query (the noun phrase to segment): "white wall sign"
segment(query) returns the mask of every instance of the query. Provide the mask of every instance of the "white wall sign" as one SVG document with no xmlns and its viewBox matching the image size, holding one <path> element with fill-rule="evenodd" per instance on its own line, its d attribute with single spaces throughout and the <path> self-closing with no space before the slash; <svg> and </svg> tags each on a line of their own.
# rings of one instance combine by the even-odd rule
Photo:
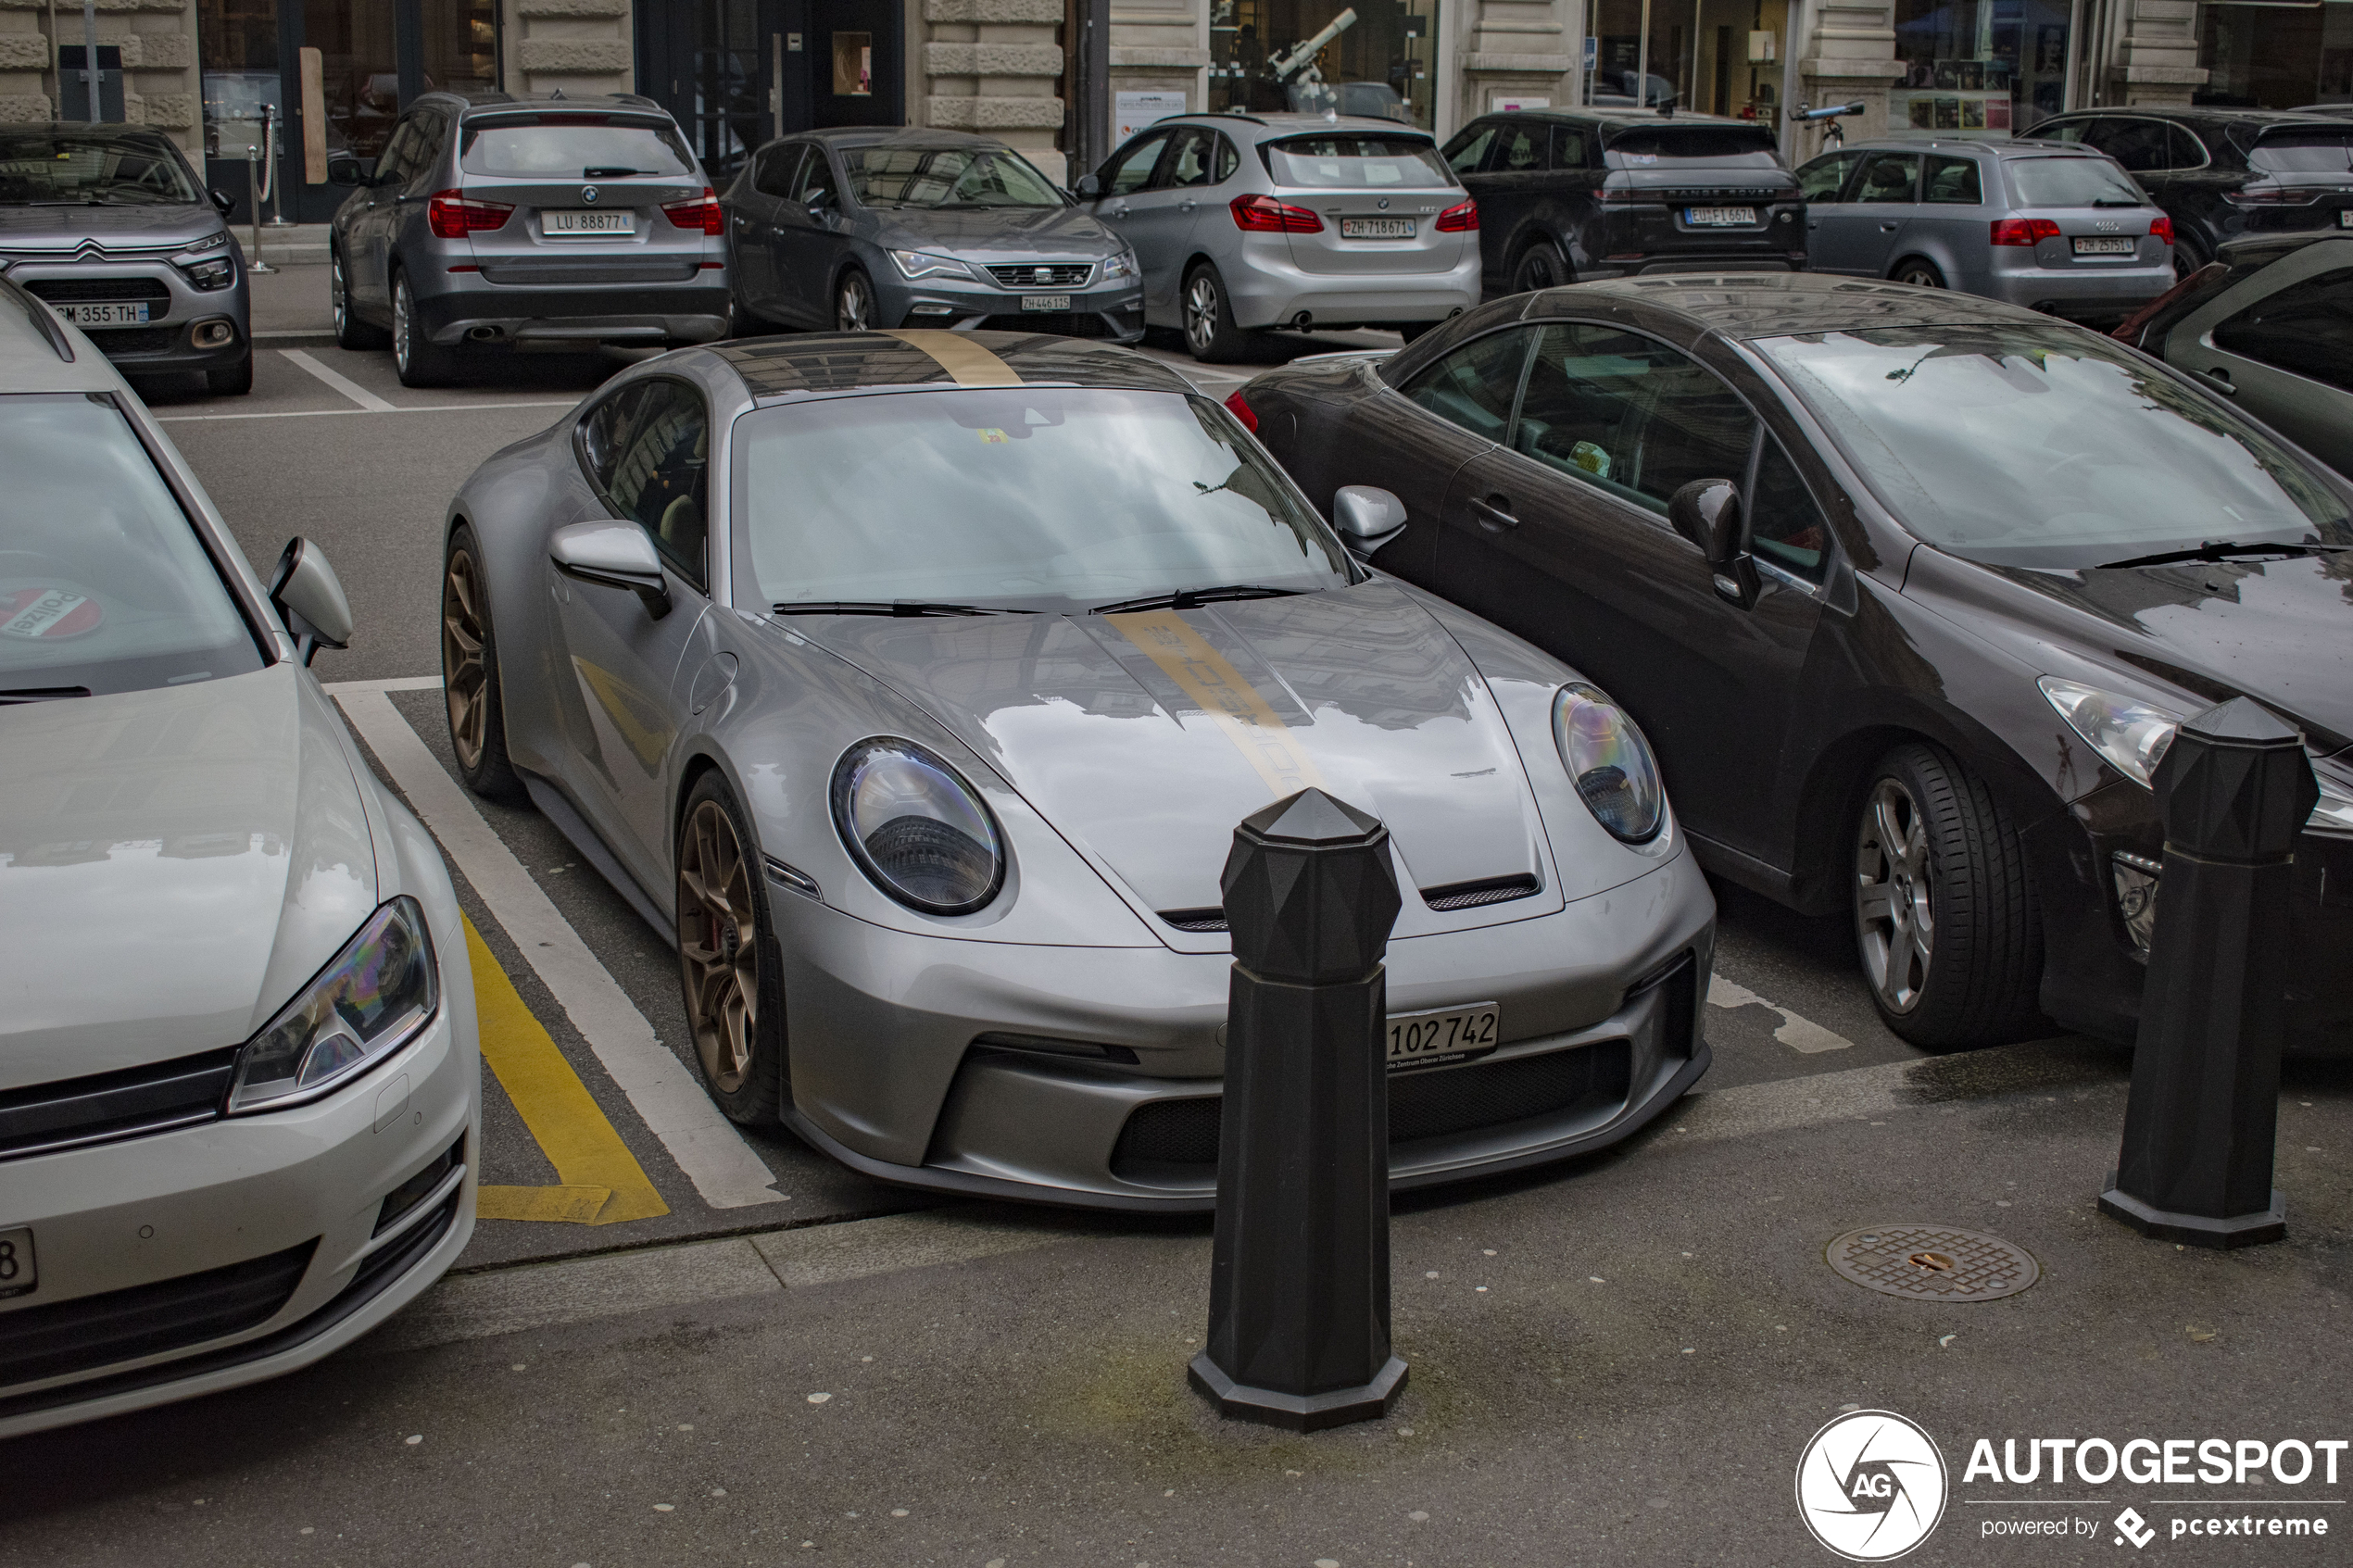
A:
<svg viewBox="0 0 2353 1568">
<path fill-rule="evenodd" d="M 1164 118 L 1186 113 L 1188 109 L 1187 93 L 1180 91 L 1122 91 L 1115 94 L 1114 142 L 1123 143 L 1137 132 Z"/>
<path fill-rule="evenodd" d="M 1548 108 L 1551 99 L 1546 95 L 1529 95 L 1502 92 L 1490 94 L 1490 112 L 1508 112 L 1516 110 Z"/>
</svg>

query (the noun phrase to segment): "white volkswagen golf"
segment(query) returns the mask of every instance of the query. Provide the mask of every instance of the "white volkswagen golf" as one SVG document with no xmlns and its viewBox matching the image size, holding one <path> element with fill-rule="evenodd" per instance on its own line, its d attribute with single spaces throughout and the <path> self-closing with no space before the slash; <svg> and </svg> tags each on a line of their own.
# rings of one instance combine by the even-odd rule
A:
<svg viewBox="0 0 2353 1568">
<path fill-rule="evenodd" d="M 265 589 L 179 455 L 104 357 L 30 295 L 0 280 L 0 1437 L 162 1402 L 291 1372 L 363 1334 L 432 1283 L 464 1247 L 472 1228 L 481 1076 L 462 918 L 434 842 L 378 784 L 307 666 L 313 646 L 347 639 L 350 611 L 316 547 L 296 540 Z"/>
</svg>

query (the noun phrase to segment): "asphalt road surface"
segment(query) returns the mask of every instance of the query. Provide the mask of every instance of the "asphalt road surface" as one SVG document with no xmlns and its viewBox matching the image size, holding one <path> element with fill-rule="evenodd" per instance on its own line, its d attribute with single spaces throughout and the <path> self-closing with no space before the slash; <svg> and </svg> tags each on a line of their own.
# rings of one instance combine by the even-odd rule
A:
<svg viewBox="0 0 2353 1568">
<path fill-rule="evenodd" d="M 542 1030 L 587 1091 L 547 1106 L 517 1105 L 491 1075 L 486 1084 L 483 1182 L 503 1192 L 484 1211 L 533 1215 L 483 1220 L 462 1269 L 773 1225 L 804 1225 L 927 1206 L 931 1198 L 870 1182 L 822 1159 L 782 1130 L 741 1135 L 774 1181 L 711 1200 L 724 1180 L 687 1171 L 616 1085 L 608 1058 L 615 1044 L 583 1035 L 581 1002 L 521 948 L 484 891 L 502 872 L 535 885 L 664 1047 L 692 1060 L 673 955 L 538 813 L 482 802 L 455 789 L 438 676 L 440 530 L 448 497 L 484 458 L 555 420 L 627 360 L 616 355 L 489 359 L 481 383 L 427 391 L 401 387 L 388 353 L 342 351 L 325 332 L 323 269 L 289 268 L 262 284 L 255 391 L 242 398 L 211 398 L 194 379 L 142 386 L 256 564 L 265 571 L 291 535 L 306 534 L 325 549 L 352 598 L 357 632 L 348 650 L 320 652 L 313 668 L 344 704 L 385 778 L 441 836 L 484 950 L 523 1007 L 510 1016 L 531 1039 L 485 1046 L 529 1052 Z M 1702 1087 L 1715 1089 L 1919 1058 L 1880 1023 L 1856 965 L 1843 920 L 1806 921 L 1735 888 L 1720 887 L 1721 929 L 1707 1029 L 1716 1061 Z M 1396 340 L 1385 333 L 1270 337 L 1256 355 L 1263 362 Z M 583 1135 L 607 1148 L 605 1166 L 557 1171 L 544 1148 L 584 1116 L 598 1121 Z M 1148 348 L 1220 398 L 1258 372 L 1258 365 L 1203 367 L 1158 341 Z M 639 1194 L 599 1205 L 520 1190 L 598 1188 Z"/>
</svg>

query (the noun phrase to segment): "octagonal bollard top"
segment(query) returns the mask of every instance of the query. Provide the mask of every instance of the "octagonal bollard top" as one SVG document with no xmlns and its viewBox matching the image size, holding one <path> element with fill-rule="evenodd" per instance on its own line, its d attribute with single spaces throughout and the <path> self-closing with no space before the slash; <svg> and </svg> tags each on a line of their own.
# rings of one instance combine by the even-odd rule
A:
<svg viewBox="0 0 2353 1568">
<path fill-rule="evenodd" d="M 2152 777 L 2169 846 L 2208 859 L 2252 861 L 2286 856 L 2318 800 L 2318 786 L 2297 730 L 2252 699 L 2239 696 L 2204 711 L 2183 723 Z"/>
<path fill-rule="evenodd" d="M 1264 979 L 1303 985 L 1333 984 L 1362 978 L 1379 965 L 1402 903 L 1389 850 L 1389 832 L 1379 821 L 1317 789 L 1308 788 L 1268 806 L 1240 822 L 1220 884 L 1236 960 Z"/>
</svg>

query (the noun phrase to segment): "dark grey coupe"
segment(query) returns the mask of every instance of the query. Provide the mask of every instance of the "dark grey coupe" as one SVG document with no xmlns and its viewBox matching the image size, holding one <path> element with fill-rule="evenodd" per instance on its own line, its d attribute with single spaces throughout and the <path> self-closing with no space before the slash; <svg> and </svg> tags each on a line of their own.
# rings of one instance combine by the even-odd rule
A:
<svg viewBox="0 0 2353 1568">
<path fill-rule="evenodd" d="M 61 124 L 0 129 L 0 271 L 79 326 L 126 375 L 202 372 L 214 394 L 244 395 L 253 384 L 245 258 L 223 221 L 227 199 L 207 192 L 177 148 L 161 133 L 143 127 Z"/>
<path fill-rule="evenodd" d="M 845 330 L 911 327 L 1014 330 L 1134 342 L 1144 329 L 1140 271 L 1129 245 L 1072 202 L 1017 152 L 989 138 L 936 130 L 839 129 L 787 138 L 759 149 L 724 197 L 727 255 L 740 331 L 773 324 Z"/>
</svg>

